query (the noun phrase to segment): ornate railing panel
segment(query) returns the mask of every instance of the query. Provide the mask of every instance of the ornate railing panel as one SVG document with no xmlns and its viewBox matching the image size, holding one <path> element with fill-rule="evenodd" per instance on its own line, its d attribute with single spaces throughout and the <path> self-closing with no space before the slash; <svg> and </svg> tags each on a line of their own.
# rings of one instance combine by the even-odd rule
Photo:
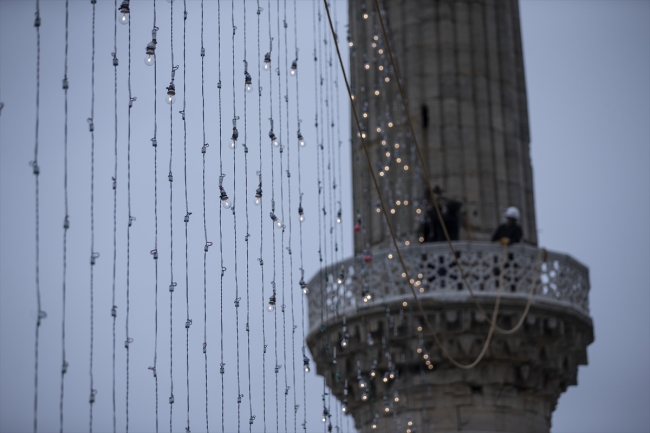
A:
<svg viewBox="0 0 650 433">
<path fill-rule="evenodd" d="M 379 303 L 396 301 L 400 298 L 412 298 L 411 293 L 394 249 L 374 251 L 371 261 L 366 257 L 351 258 L 322 269 L 308 282 L 309 290 L 308 298 L 310 326 L 313 327 L 322 321 L 345 310 L 375 306 Z M 404 248 L 402 252 L 410 276 L 420 297 L 424 298 L 450 292 L 468 293 L 447 243 L 427 243 Z M 535 296 L 567 302 L 585 314 L 589 313 L 588 303 L 589 281 L 588 268 L 567 255 L 549 251 L 541 266 L 535 290 Z M 494 243 L 461 241 L 453 243 L 458 259 L 474 292 L 483 295 L 497 292 L 498 286 L 502 246 Z M 538 249 L 531 246 L 518 244 L 508 247 L 508 256 L 504 271 L 504 293 L 529 294 L 534 276 L 534 270 Z M 371 299 L 364 301 L 365 293 L 370 293 Z"/>
</svg>

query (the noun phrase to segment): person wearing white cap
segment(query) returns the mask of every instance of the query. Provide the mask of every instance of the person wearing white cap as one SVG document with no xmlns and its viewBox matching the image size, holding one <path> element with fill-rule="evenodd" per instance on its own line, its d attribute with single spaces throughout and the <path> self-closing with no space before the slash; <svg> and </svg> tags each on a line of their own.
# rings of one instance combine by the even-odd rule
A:
<svg viewBox="0 0 650 433">
<path fill-rule="evenodd" d="M 522 230 L 518 222 L 520 218 L 520 213 L 518 208 L 511 206 L 504 211 L 505 222 L 497 228 L 492 237 L 492 241 L 497 241 L 511 243 L 519 243 L 522 237 Z"/>
</svg>

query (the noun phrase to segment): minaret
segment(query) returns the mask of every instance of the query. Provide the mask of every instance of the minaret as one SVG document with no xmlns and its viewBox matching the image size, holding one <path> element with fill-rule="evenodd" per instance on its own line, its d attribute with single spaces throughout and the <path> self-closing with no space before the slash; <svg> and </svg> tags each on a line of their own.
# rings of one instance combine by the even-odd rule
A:
<svg viewBox="0 0 650 433">
<path fill-rule="evenodd" d="M 352 123 L 353 199 L 358 226 L 355 230 L 355 257 L 333 265 L 316 274 L 308 284 L 310 332 L 307 341 L 317 369 L 340 402 L 345 399 L 359 431 L 396 432 L 548 432 L 559 395 L 577 382 L 578 365 L 587 365 L 587 347 L 594 339 L 588 304 L 589 270 L 568 255 L 538 250 L 529 144 L 530 140 L 518 0 L 380 0 L 391 45 L 429 175 L 442 203 L 460 203 L 460 240 L 454 242 L 456 260 L 445 242 L 420 242 L 421 223 L 431 205 L 393 75 L 373 0 L 349 1 L 350 74 L 356 107 L 363 115 L 363 131 L 370 149 L 372 164 L 368 167 L 353 119 Z M 391 209 L 391 219 L 409 273 L 427 317 L 449 354 L 462 364 L 470 364 L 480 353 L 491 327 L 476 302 L 491 316 L 500 289 L 499 327 L 509 329 L 520 321 L 532 289 L 531 307 L 520 328 L 512 334 L 495 333 L 481 363 L 466 371 L 453 365 L 428 334 L 396 257 L 382 212 L 378 212 L 377 195 L 369 169 L 380 175 L 382 197 Z M 502 246 L 488 241 L 509 205 L 520 209 L 524 242 L 509 246 L 504 256 Z M 459 262 L 476 297 L 471 296 L 461 276 Z"/>
</svg>

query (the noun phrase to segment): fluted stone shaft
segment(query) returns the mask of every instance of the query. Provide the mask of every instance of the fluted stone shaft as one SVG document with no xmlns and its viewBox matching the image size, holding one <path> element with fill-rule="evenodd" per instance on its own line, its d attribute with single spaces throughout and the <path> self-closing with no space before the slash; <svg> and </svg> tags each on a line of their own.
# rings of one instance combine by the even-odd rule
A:
<svg viewBox="0 0 650 433">
<path fill-rule="evenodd" d="M 518 0 L 384 0 L 379 3 L 386 9 L 385 18 L 418 140 L 426 161 L 431 183 L 440 187 L 446 197 L 460 201 L 467 224 L 462 224 L 461 239 L 487 240 L 501 221 L 503 211 L 511 205 L 520 208 L 524 242 L 535 245 L 537 241 L 527 103 Z M 374 34 L 379 34 L 374 17 L 374 0 L 350 0 L 349 5 L 352 86 L 359 111 L 363 101 L 372 101 L 378 71 L 373 67 L 368 70 L 363 69 L 364 55 L 371 63 L 376 51 L 371 46 Z M 360 212 L 370 237 L 366 239 L 358 235 L 355 241 L 357 251 L 364 249 L 367 243 L 375 247 L 385 246 L 387 238 L 382 217 L 375 212 L 376 193 L 368 175 L 368 168 L 359 143 L 353 149 L 354 206 Z M 382 113 L 377 113 L 370 103 L 367 124 L 372 126 Z M 371 148 L 379 145 L 372 128 L 368 137 Z M 393 87 L 391 98 L 395 103 L 401 100 Z M 357 124 L 352 120 L 352 136 L 357 137 Z M 425 182 L 413 189 L 424 194 Z"/>
</svg>

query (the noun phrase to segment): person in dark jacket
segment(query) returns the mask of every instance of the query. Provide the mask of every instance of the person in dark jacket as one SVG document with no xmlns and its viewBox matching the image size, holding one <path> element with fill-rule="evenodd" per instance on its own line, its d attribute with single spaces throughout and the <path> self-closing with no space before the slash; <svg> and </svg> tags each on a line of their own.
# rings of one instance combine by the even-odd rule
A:
<svg viewBox="0 0 650 433">
<path fill-rule="evenodd" d="M 492 237 L 491 241 L 500 241 L 505 238 L 507 239 L 509 244 L 520 242 L 522 237 L 522 230 L 518 222 L 520 218 L 520 211 L 515 207 L 509 207 L 505 212 L 506 222 L 502 224 L 497 228 Z"/>
</svg>

